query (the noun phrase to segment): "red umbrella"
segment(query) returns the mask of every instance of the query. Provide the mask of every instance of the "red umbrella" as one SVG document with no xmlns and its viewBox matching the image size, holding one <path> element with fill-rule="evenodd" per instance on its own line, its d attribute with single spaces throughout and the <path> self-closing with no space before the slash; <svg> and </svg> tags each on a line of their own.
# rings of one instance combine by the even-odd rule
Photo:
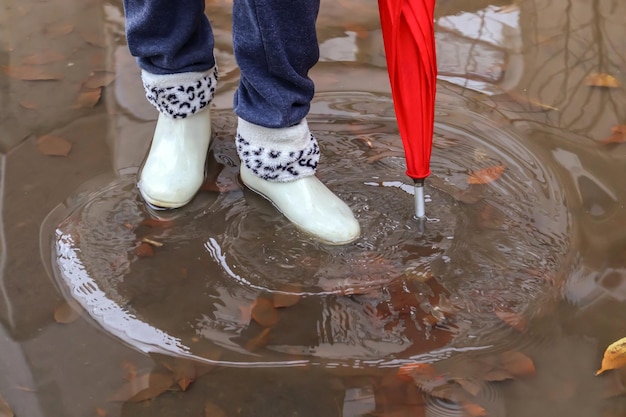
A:
<svg viewBox="0 0 626 417">
<path fill-rule="evenodd" d="M 392 93 L 397 121 L 405 152 L 407 168 L 406 174 L 414 180 L 415 184 L 416 216 L 420 218 L 424 217 L 424 180 L 430 173 L 430 158 L 432 147 L 437 70 L 434 31 L 434 0 L 378 0 L 381 24 Z"/>
</svg>

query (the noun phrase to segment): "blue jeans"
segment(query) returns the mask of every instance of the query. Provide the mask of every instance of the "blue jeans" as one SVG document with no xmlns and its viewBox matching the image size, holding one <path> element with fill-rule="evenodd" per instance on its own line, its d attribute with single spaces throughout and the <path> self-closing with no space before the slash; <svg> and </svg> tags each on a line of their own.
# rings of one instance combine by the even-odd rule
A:
<svg viewBox="0 0 626 417">
<path fill-rule="evenodd" d="M 234 108 L 237 115 L 248 122 L 270 128 L 282 128 L 297 124 L 307 115 L 314 92 L 314 85 L 307 73 L 319 60 L 319 49 L 315 27 L 319 6 L 319 0 L 234 0 L 233 11 L 233 40 L 235 57 L 241 72 L 240 84 L 234 98 Z M 127 38 L 130 51 L 136 58 L 141 69 L 153 74 L 171 74 L 207 71 L 215 65 L 213 50 L 214 40 L 210 24 L 204 13 L 205 0 L 124 0 Z"/>
</svg>

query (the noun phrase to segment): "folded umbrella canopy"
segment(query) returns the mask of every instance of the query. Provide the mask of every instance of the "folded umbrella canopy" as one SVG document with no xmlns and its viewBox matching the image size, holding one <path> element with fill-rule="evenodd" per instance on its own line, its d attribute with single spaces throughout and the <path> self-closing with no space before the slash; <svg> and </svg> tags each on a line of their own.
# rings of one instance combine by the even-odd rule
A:
<svg viewBox="0 0 626 417">
<path fill-rule="evenodd" d="M 415 181 L 416 217 L 421 218 L 425 217 L 424 196 L 424 180 L 430 173 L 430 160 L 432 145 L 437 70 L 434 31 L 434 0 L 378 0 L 384 44 L 394 106 L 400 134 L 404 146 L 407 168 L 406 174 Z"/>
</svg>

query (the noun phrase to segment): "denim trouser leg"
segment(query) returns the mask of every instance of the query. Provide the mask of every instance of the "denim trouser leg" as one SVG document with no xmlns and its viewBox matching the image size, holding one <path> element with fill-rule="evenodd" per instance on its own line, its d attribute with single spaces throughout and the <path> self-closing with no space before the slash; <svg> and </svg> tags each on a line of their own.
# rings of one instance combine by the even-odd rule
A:
<svg viewBox="0 0 626 417">
<path fill-rule="evenodd" d="M 137 57 L 139 65 L 142 69 L 152 74 L 170 74 L 192 72 L 203 72 L 212 68 L 215 64 L 213 52 L 214 44 L 213 34 L 208 20 L 204 13 L 205 0 L 124 0 L 127 42 L 132 55 Z"/>
<path fill-rule="evenodd" d="M 314 93 L 314 85 L 307 73 L 319 60 L 319 49 L 315 26 L 320 4 L 319 0 L 234 0 L 233 15 L 233 40 L 235 56 L 241 71 L 241 80 L 234 99 L 235 111 L 239 117 L 251 123 L 270 128 L 284 128 L 298 123 L 307 116 Z"/>
</svg>

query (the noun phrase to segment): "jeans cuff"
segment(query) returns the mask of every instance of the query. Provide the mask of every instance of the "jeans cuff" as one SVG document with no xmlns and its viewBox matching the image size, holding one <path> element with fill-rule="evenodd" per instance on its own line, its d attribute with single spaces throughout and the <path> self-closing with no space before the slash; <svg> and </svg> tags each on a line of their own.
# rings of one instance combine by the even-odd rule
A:
<svg viewBox="0 0 626 417">
<path fill-rule="evenodd" d="M 273 182 L 287 182 L 314 175 L 320 156 L 320 150 L 316 139 L 310 131 L 305 118 L 299 124 L 285 128 L 268 128 L 256 125 L 239 118 L 236 137 L 236 145 L 238 154 L 243 164 L 260 178 Z"/>
<path fill-rule="evenodd" d="M 157 108 L 160 113 L 175 118 L 183 118 L 196 113 L 209 106 L 213 98 L 218 78 L 217 65 L 205 72 L 193 72 L 161 75 L 153 74 L 143 70 L 141 76 L 148 101 Z"/>
</svg>

